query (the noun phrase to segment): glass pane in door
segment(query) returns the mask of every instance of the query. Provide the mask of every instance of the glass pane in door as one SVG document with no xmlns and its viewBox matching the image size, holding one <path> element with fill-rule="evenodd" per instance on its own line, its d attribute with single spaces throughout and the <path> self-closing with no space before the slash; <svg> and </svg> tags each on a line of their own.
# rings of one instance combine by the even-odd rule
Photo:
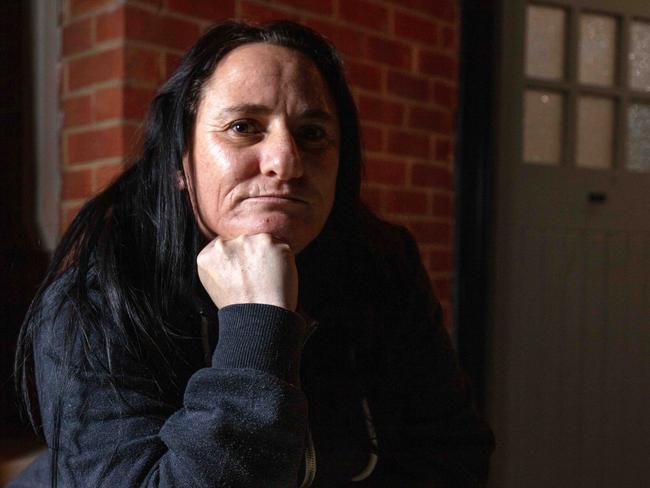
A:
<svg viewBox="0 0 650 488">
<path fill-rule="evenodd" d="M 579 99 L 577 113 L 578 117 L 577 124 L 577 146 L 576 163 L 578 167 L 599 168 L 603 169 L 610 168 L 613 155 L 614 102 L 610 99 L 599 97 L 584 96 Z"/>
<path fill-rule="evenodd" d="M 526 76 L 537 78 L 559 80 L 564 77 L 564 68 L 565 60 L 564 55 L 566 14 L 564 10 L 560 8 L 529 5 L 527 10 L 526 59 Z"/>
<path fill-rule="evenodd" d="M 644 104 L 630 104 L 628 111 L 627 121 L 628 131 L 628 142 L 626 167 L 631 170 L 642 171 L 650 171 L 650 105 Z"/>
<path fill-rule="evenodd" d="M 630 32 L 629 74 L 629 82 L 631 87 L 637 90 L 650 91 L 650 23 L 637 21 L 631 23 Z"/>
<path fill-rule="evenodd" d="M 579 52 L 578 78 L 581 83 L 605 86 L 610 86 L 614 84 L 616 67 L 615 60 L 617 41 L 617 23 L 615 17 L 591 14 L 585 14 L 580 17 Z"/>
<path fill-rule="evenodd" d="M 524 100 L 524 141 L 523 158 L 525 162 L 532 163 L 556 165 L 560 163 L 562 154 L 563 100 L 562 95 L 550 91 L 532 90 L 526 90 Z"/>
</svg>

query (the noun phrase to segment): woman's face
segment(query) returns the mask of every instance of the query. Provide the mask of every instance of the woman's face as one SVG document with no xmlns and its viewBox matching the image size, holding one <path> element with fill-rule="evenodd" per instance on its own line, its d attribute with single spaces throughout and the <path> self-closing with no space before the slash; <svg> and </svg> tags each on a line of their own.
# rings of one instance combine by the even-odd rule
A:
<svg viewBox="0 0 650 488">
<path fill-rule="evenodd" d="M 320 233 L 333 205 L 339 160 L 339 126 L 334 103 L 325 84 L 313 62 L 298 52 L 271 44 L 257 43 L 238 47 L 224 57 L 204 86 L 198 107 L 192 144 L 183 161 L 184 169 L 196 219 L 203 234 L 209 238 L 220 237 L 230 239 L 243 235 L 267 233 L 290 245 L 295 253 L 300 252 Z"/>
</svg>

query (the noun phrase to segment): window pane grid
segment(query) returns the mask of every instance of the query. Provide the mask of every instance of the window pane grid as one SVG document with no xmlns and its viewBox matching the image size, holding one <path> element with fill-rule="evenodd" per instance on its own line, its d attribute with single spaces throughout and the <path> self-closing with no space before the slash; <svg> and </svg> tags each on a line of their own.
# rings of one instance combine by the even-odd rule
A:
<svg viewBox="0 0 650 488">
<path fill-rule="evenodd" d="M 625 15 L 594 11 L 587 8 L 555 2 L 529 2 L 527 11 L 526 58 L 524 80 L 524 104 L 530 112 L 531 93 L 559 94 L 561 101 L 561 130 L 559 160 L 551 164 L 594 169 L 609 169 L 650 171 L 650 159 L 636 162 L 631 160 L 650 147 L 650 133 L 647 141 L 639 139 L 646 129 L 650 129 L 650 20 L 633 18 Z M 565 43 L 560 48 L 556 41 L 551 48 L 531 47 L 530 30 L 531 19 L 542 12 L 541 18 L 554 25 L 550 30 Z M 588 157 L 589 149 L 583 138 L 592 133 L 579 125 L 596 124 L 601 138 L 597 143 L 611 156 L 608 164 L 594 152 Z M 523 158 L 525 163 L 542 164 L 551 162 L 538 160 L 530 151 L 531 120 L 524 120 Z M 546 52 L 555 54 L 559 58 L 538 63 L 530 59 L 531 52 Z M 589 55 L 584 44 L 586 34 L 595 51 Z M 586 113 L 597 114 L 604 118 L 598 121 L 590 121 Z M 634 68 L 631 63 L 640 59 L 645 63 L 640 67 Z M 628 141 L 628 130 L 636 130 L 633 138 Z M 604 56 L 607 60 L 602 67 L 597 64 Z M 555 134 L 557 128 L 551 127 L 548 133 Z M 647 124 L 642 118 L 648 116 Z M 604 134 L 610 130 L 609 137 Z"/>
<path fill-rule="evenodd" d="M 612 99 L 602 97 L 582 96 L 578 99 L 577 114 L 577 136 L 576 165 L 580 167 L 598 169 L 610 169 L 612 164 L 613 156 L 615 124 L 615 104 Z"/>
<path fill-rule="evenodd" d="M 566 13 L 564 9 L 550 6 L 532 5 L 527 10 L 527 25 L 525 62 L 525 73 L 530 77 L 539 79 L 562 80 L 565 76 L 565 63 Z"/>
<path fill-rule="evenodd" d="M 588 12 L 584 12 L 580 15 L 579 28 L 579 54 L 578 65 L 579 75 L 578 79 L 581 84 L 604 86 L 612 86 L 616 83 L 618 36 L 618 19 L 612 16 Z"/>
<path fill-rule="evenodd" d="M 650 23 L 634 19 L 631 23 L 629 29 L 629 36 L 630 42 L 628 58 L 629 62 L 629 79 L 630 87 L 636 91 L 650 92 Z"/>
</svg>

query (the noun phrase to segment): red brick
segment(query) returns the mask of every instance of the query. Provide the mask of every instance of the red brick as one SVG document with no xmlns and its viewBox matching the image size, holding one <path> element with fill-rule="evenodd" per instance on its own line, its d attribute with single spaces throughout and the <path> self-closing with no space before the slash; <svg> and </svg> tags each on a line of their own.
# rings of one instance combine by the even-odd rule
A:
<svg viewBox="0 0 650 488">
<path fill-rule="evenodd" d="M 241 16 L 244 19 L 259 22 L 269 22 L 269 21 L 286 19 L 290 20 L 299 21 L 299 16 L 293 13 L 289 13 L 285 10 L 274 8 L 266 5 L 264 6 L 245 0 L 240 0 Z"/>
<path fill-rule="evenodd" d="M 335 23 L 324 21 L 311 19 L 307 19 L 304 24 L 315 30 L 323 35 L 331 41 L 341 53 L 347 55 L 355 57 L 362 57 L 364 54 L 365 35 L 353 29 L 348 28 Z"/>
<path fill-rule="evenodd" d="M 458 2 L 455 0 L 429 0 L 426 2 L 430 8 L 430 13 L 432 13 L 435 17 L 440 18 L 452 23 L 458 21 L 458 15 L 457 6 Z"/>
<path fill-rule="evenodd" d="M 451 225 L 446 223 L 430 222 L 409 222 L 408 227 L 414 235 L 419 244 L 433 244 L 448 245 L 451 243 L 452 231 Z"/>
<path fill-rule="evenodd" d="M 128 119 L 143 119 L 148 109 L 150 104 L 155 96 L 155 90 L 151 89 L 128 86 L 124 86 L 124 116 Z"/>
<path fill-rule="evenodd" d="M 101 43 L 112 39 L 125 37 L 126 33 L 125 11 L 124 7 L 121 7 L 98 15 L 96 19 L 96 41 Z"/>
<path fill-rule="evenodd" d="M 410 108 L 409 119 L 409 127 L 416 129 L 422 129 L 431 131 L 446 135 L 452 135 L 453 121 L 450 113 L 440 110 L 433 110 L 421 108 L 421 107 L 414 106 Z"/>
<path fill-rule="evenodd" d="M 388 31 L 388 10 L 383 6 L 376 3 L 372 3 L 364 0 L 355 0 L 353 1 L 344 1 L 339 3 L 339 15 L 341 19 L 355 24 L 367 27 L 372 29 L 384 31 Z"/>
<path fill-rule="evenodd" d="M 433 285 L 437 296 L 439 300 L 446 302 L 450 300 L 451 296 L 451 281 L 448 279 L 437 279 L 433 281 Z"/>
<path fill-rule="evenodd" d="M 378 67 L 364 63 L 347 60 L 345 63 L 345 67 L 348 80 L 352 85 L 371 90 L 380 90 L 381 86 L 381 71 Z"/>
<path fill-rule="evenodd" d="M 123 117 L 123 106 L 124 106 L 122 93 L 123 87 L 121 86 L 113 86 L 103 89 L 97 90 L 95 94 L 95 119 L 99 121 L 109 119 Z"/>
<path fill-rule="evenodd" d="M 144 138 L 144 126 L 140 123 L 131 123 L 131 124 L 123 126 L 124 154 L 124 158 L 127 163 L 131 162 L 138 158 L 142 153 Z"/>
<path fill-rule="evenodd" d="M 89 197 L 92 193 L 92 171 L 89 169 L 80 169 L 82 170 L 64 171 L 62 175 L 62 181 L 61 198 L 64 200 L 80 199 Z"/>
<path fill-rule="evenodd" d="M 436 160 L 446 162 L 451 162 L 453 155 L 453 147 L 451 141 L 445 139 L 441 139 L 436 141 L 435 154 Z"/>
<path fill-rule="evenodd" d="M 75 17 L 100 8 L 111 3 L 117 3 L 116 0 L 69 0 L 70 12 L 71 16 Z"/>
<path fill-rule="evenodd" d="M 84 95 L 82 96 L 74 97 L 63 100 L 62 104 L 63 118 L 63 126 L 68 127 L 82 125 L 90 123 L 92 120 L 92 112 L 91 95 Z"/>
<path fill-rule="evenodd" d="M 439 43 L 438 24 L 434 21 L 424 19 L 420 17 L 396 11 L 394 24 L 395 34 L 402 37 L 425 43 L 430 46 L 435 46 Z"/>
<path fill-rule="evenodd" d="M 121 85 L 98 90 L 96 93 L 95 104 L 95 116 L 97 120 L 104 120 L 114 118 L 143 119 L 147 109 L 155 94 L 155 90 Z"/>
<path fill-rule="evenodd" d="M 166 79 L 170 78 L 172 74 L 173 74 L 180 64 L 182 57 L 178 56 L 171 53 L 165 53 L 165 71 L 163 74 L 163 78 Z"/>
<path fill-rule="evenodd" d="M 333 0 L 282 0 L 281 4 L 287 5 L 307 11 L 319 14 L 327 15 L 331 15 L 334 11 Z"/>
<path fill-rule="evenodd" d="M 425 252 L 424 253 L 422 247 L 426 247 L 428 248 L 432 246 L 424 246 L 420 244 L 418 244 L 418 250 L 422 264 L 426 269 L 427 267 L 427 272 L 430 273 L 430 269 L 431 267 L 430 265 L 429 254 Z"/>
<path fill-rule="evenodd" d="M 454 328 L 452 323 L 453 321 L 453 312 L 449 301 L 444 300 L 440 300 L 443 316 L 443 324 L 447 332 L 451 336 L 453 336 L 453 330 Z"/>
<path fill-rule="evenodd" d="M 425 135 L 414 134 L 410 132 L 394 130 L 389 132 L 388 141 L 388 149 L 389 153 L 425 158 L 429 156 L 429 138 Z"/>
<path fill-rule="evenodd" d="M 383 132 L 378 128 L 370 126 L 366 124 L 362 124 L 361 127 L 363 148 L 367 151 L 381 151 L 384 145 L 383 142 Z"/>
<path fill-rule="evenodd" d="M 62 50 L 63 57 L 65 56 L 83 51 L 89 49 L 92 45 L 92 19 L 88 18 L 66 25 L 63 29 Z"/>
<path fill-rule="evenodd" d="M 457 92 L 455 87 L 449 85 L 443 82 L 436 81 L 434 84 L 434 100 L 436 103 L 452 110 L 455 110 L 457 106 Z"/>
<path fill-rule="evenodd" d="M 400 125 L 404 117 L 404 108 L 402 104 L 389 101 L 376 97 L 361 95 L 358 104 L 359 112 L 361 120 L 367 120 L 395 125 Z"/>
<path fill-rule="evenodd" d="M 456 60 L 449 55 L 426 51 L 421 51 L 419 58 L 419 71 L 426 74 L 442 77 L 451 80 L 455 80 L 456 76 L 457 64 Z"/>
<path fill-rule="evenodd" d="M 382 159 L 367 159 L 364 167 L 365 171 L 364 172 L 365 180 L 369 182 L 398 185 L 404 185 L 406 181 L 406 163 L 399 161 L 388 160 Z"/>
<path fill-rule="evenodd" d="M 390 0 L 401 7 L 409 7 L 413 9 L 416 9 L 432 17 L 441 19 L 450 22 L 455 22 L 457 19 L 457 13 L 456 6 L 457 0 Z"/>
<path fill-rule="evenodd" d="M 366 54 L 369 59 L 383 63 L 395 67 L 410 69 L 412 62 L 412 49 L 410 45 L 377 37 L 369 37 L 367 43 L 366 50 Z"/>
<path fill-rule="evenodd" d="M 362 201 L 368 205 L 373 211 L 378 212 L 382 212 L 382 193 L 380 189 L 368 187 L 367 185 L 363 185 L 361 189 L 361 197 Z"/>
<path fill-rule="evenodd" d="M 74 219 L 78 213 L 81 208 L 81 204 L 73 204 L 75 205 L 66 204 L 64 208 L 61 211 L 61 217 L 59 225 L 59 229 L 61 236 L 63 233 Z"/>
<path fill-rule="evenodd" d="M 429 98 L 429 87 L 428 80 L 425 78 L 401 73 L 394 71 L 389 71 L 387 77 L 387 88 L 389 93 L 413 100 L 424 101 Z"/>
<path fill-rule="evenodd" d="M 126 38 L 144 41 L 163 46 L 181 50 L 186 50 L 195 42 L 200 33 L 199 27 L 197 23 L 179 19 L 137 8 L 127 6 L 125 11 L 126 31 Z"/>
<path fill-rule="evenodd" d="M 425 193 L 411 190 L 393 190 L 387 192 L 385 197 L 386 207 L 386 211 L 393 213 L 408 214 L 423 215 L 427 213 L 427 197 Z"/>
<path fill-rule="evenodd" d="M 447 189 L 452 189 L 452 174 L 448 169 L 429 165 L 430 164 L 416 164 L 413 165 L 412 172 L 412 184 L 415 186 L 420 186 Z"/>
<path fill-rule="evenodd" d="M 456 29 L 452 27 L 447 26 L 442 29 L 441 48 L 446 49 L 452 50 L 456 48 L 457 42 L 457 33 Z"/>
<path fill-rule="evenodd" d="M 211 20 L 220 20 L 235 17 L 235 0 L 229 0 L 168 0 L 168 6 L 169 10 L 192 16 L 201 17 Z"/>
<path fill-rule="evenodd" d="M 161 39 L 159 43 L 164 46 L 185 51 L 191 47 L 197 40 L 201 33 L 199 25 L 195 23 L 167 16 L 161 17 Z"/>
<path fill-rule="evenodd" d="M 453 201 L 450 195 L 433 195 L 433 215 L 440 217 L 452 217 L 454 210 Z"/>
<path fill-rule="evenodd" d="M 161 65 L 160 58 L 161 54 L 157 51 L 131 46 L 125 47 L 125 80 L 148 82 L 156 85 L 162 81 Z"/>
<path fill-rule="evenodd" d="M 452 271 L 454 266 L 453 261 L 453 253 L 448 251 L 432 251 L 429 256 L 430 266 L 434 272 L 448 272 Z"/>
<path fill-rule="evenodd" d="M 121 48 L 116 48 L 88 55 L 68 61 L 68 87 L 72 91 L 100 82 L 119 79 L 124 75 L 124 68 L 123 64 L 124 58 L 123 52 Z"/>
<path fill-rule="evenodd" d="M 125 151 L 125 135 L 122 126 L 113 126 L 113 127 L 98 129 L 93 129 L 82 132 L 67 135 L 67 164 L 74 164 L 92 161 L 98 159 L 123 156 Z"/>
<path fill-rule="evenodd" d="M 107 164 L 94 168 L 94 184 L 93 188 L 94 192 L 102 191 L 104 189 L 118 177 L 125 169 L 125 165 L 121 163 L 117 163 L 113 164 Z"/>
</svg>

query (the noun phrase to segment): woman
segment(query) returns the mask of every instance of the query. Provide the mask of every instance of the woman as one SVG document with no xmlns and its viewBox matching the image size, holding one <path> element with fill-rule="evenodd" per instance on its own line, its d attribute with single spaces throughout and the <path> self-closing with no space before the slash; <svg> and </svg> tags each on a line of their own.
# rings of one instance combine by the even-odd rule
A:
<svg viewBox="0 0 650 488">
<path fill-rule="evenodd" d="M 359 202 L 361 159 L 356 110 L 334 48 L 315 32 L 290 22 L 276 22 L 262 27 L 230 22 L 211 28 L 186 55 L 175 74 L 159 91 L 149 113 L 142 157 L 105 191 L 87 203 L 64 236 L 22 329 L 16 365 L 24 400 L 34 426 L 42 433 L 50 449 L 11 486 L 190 486 L 194 487 L 395 486 L 478 486 L 485 479 L 492 438 L 489 430 L 475 415 L 414 242 L 405 230 L 386 224 L 369 213 Z"/>
</svg>

